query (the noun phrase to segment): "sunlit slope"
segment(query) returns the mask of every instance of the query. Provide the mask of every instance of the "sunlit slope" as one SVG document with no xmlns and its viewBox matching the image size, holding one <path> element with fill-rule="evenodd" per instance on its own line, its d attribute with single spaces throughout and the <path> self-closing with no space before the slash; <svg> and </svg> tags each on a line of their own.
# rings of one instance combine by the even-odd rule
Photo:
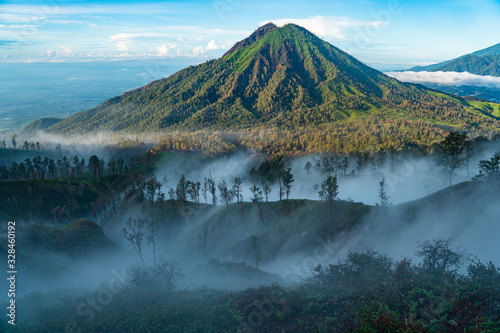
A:
<svg viewBox="0 0 500 333">
<path fill-rule="evenodd" d="M 250 130 L 268 128 L 290 129 L 319 132 L 355 133 L 355 137 L 374 131 L 369 135 L 380 137 L 380 132 L 401 136 L 403 140 L 430 145 L 448 129 L 460 129 L 479 132 L 495 131 L 500 127 L 497 118 L 477 112 L 468 101 L 456 99 L 444 94 L 437 94 L 421 86 L 399 82 L 364 64 L 297 25 L 289 24 L 279 28 L 269 23 L 238 44 L 221 58 L 186 68 L 165 79 L 152 82 L 146 86 L 111 99 L 93 109 L 76 114 L 48 128 L 47 132 L 63 134 L 88 133 L 116 131 L 142 133 L 163 130 L 207 130 L 238 131 L 239 138 L 243 141 Z M 390 128 L 379 128 L 386 123 Z M 369 129 L 361 129 L 361 123 Z"/>
</svg>

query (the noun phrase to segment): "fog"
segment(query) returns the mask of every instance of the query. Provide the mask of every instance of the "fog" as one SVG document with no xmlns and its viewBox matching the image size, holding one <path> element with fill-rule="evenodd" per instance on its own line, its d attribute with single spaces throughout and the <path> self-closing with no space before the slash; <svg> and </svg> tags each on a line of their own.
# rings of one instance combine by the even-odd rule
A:
<svg viewBox="0 0 500 333">
<path fill-rule="evenodd" d="M 405 71 L 403 72 L 387 72 L 384 74 L 395 78 L 400 81 L 421 84 L 431 83 L 432 84 L 438 84 L 448 86 L 476 86 L 494 88 L 500 88 L 500 77 L 476 75 L 466 72 L 442 72 L 444 71 L 430 72 L 423 71 L 421 72 Z"/>
<path fill-rule="evenodd" d="M 161 189 L 168 199 L 168 188 L 175 188 L 182 174 L 187 180 L 203 182 L 205 178 L 212 177 L 218 182 L 224 180 L 231 186 L 235 176 L 243 180 L 243 199 L 246 204 L 239 208 L 235 202 L 228 208 L 218 199 L 218 206 L 205 205 L 203 197 L 199 197 L 201 204 L 178 205 L 157 234 L 156 255 L 177 262 L 184 275 L 176 284 L 180 288 L 191 290 L 200 288 L 239 289 L 276 282 L 290 286 L 310 275 L 313 267 L 335 263 L 350 251 L 372 248 L 397 259 L 405 257 L 413 258 L 419 242 L 431 239 L 455 237 L 456 244 L 463 247 L 484 261 L 500 262 L 500 245 L 497 240 L 500 229 L 498 218 L 500 214 L 498 184 L 480 183 L 464 183 L 478 173 L 478 161 L 490 158 L 500 147 L 498 141 L 479 145 L 469 163 L 469 171 L 464 167 L 453 177 L 454 189 L 448 189 L 448 179 L 437 162 L 436 155 L 399 154 L 391 160 L 387 158 L 383 166 L 377 165 L 376 159 L 371 160 L 359 173 L 355 158 L 349 158 L 350 166 L 344 171 L 337 171 L 339 190 L 338 201 L 329 217 L 326 206 L 294 206 L 289 216 L 286 212 L 286 202 L 281 206 L 264 206 L 264 222 L 260 221 L 257 207 L 250 203 L 250 186 L 257 184 L 250 176 L 250 169 L 259 167 L 265 158 L 247 153 L 236 153 L 222 158 L 211 158 L 198 154 L 177 154 L 175 158 L 161 160 L 154 172 L 158 180 L 166 179 Z M 128 218 L 143 219 L 152 217 L 151 204 L 138 201 L 132 196 L 123 198 L 117 212 L 103 229 L 104 233 L 115 245 L 113 249 L 80 256 L 72 256 L 64 253 L 40 252 L 36 258 L 43 258 L 45 269 L 40 269 L 39 264 L 32 262 L 19 275 L 20 298 L 35 292 L 49 293 L 64 290 L 63 294 L 78 295 L 113 285 L 123 287 L 129 283 L 131 267 L 141 267 L 141 262 L 131 245 L 122 235 Z M 306 199 L 319 201 L 318 187 L 327 177 L 314 166 L 321 156 L 305 156 L 286 161 L 285 168 L 291 168 L 294 179 L 289 199 Z M 329 226 L 341 223 L 337 214 L 344 214 L 355 202 L 371 206 L 354 227 L 344 228 L 335 234 Z M 385 178 L 391 206 L 378 208 L 380 181 Z M 259 269 L 265 272 L 251 271 L 252 279 L 239 275 L 239 270 L 256 266 L 253 236 L 261 258 Z M 147 266 L 153 266 L 153 247 L 143 239 L 143 254 Z M 207 258 L 200 252 L 200 238 L 207 227 Z M 272 184 L 269 200 L 274 202 L 279 200 L 277 184 Z M 71 151 L 86 155 L 88 150 L 74 145 Z M 309 172 L 305 168 L 307 161 L 313 165 Z M 219 265 L 234 265 L 218 269 Z"/>
</svg>

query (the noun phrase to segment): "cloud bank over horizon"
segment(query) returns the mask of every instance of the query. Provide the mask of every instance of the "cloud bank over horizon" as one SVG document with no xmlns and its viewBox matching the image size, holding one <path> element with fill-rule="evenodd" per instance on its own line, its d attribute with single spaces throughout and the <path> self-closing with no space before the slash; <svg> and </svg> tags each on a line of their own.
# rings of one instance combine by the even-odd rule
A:
<svg viewBox="0 0 500 333">
<path fill-rule="evenodd" d="M 405 71 L 403 72 L 386 72 L 385 74 L 403 82 L 407 82 L 421 84 L 434 84 L 459 87 L 460 86 L 473 86 L 495 88 L 500 88 L 500 77 L 475 75 L 467 72 L 444 72 L 440 71 L 434 72 L 430 72 L 422 71 L 424 72 Z"/>
</svg>

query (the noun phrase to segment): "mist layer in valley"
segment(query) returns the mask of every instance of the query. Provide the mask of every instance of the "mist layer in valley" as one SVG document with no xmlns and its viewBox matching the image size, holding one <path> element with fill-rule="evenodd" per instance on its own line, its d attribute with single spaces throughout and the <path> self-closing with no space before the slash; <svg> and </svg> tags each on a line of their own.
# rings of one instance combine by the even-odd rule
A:
<svg viewBox="0 0 500 333">
<path fill-rule="evenodd" d="M 52 289 L 66 285 L 70 287 L 95 287 L 110 274 L 109 263 L 113 263 L 116 270 L 142 263 L 130 243 L 122 235 L 128 219 L 159 220 L 157 252 L 170 260 L 176 260 L 186 273 L 212 258 L 222 262 L 245 263 L 249 266 L 256 266 L 276 275 L 276 280 L 289 281 L 309 274 L 308 269 L 301 269 L 301 273 L 290 280 L 286 273 L 294 264 L 301 265 L 304 259 L 313 256 L 316 250 L 328 243 L 328 257 L 323 263 L 333 262 L 355 246 L 371 246 L 392 255 L 410 256 L 419 241 L 430 238 L 455 236 L 465 246 L 486 259 L 494 252 L 486 250 L 495 242 L 477 242 L 494 234 L 496 210 L 494 203 L 497 195 L 494 190 L 480 182 L 466 182 L 478 173 L 478 161 L 489 158 L 497 148 L 493 143 L 478 150 L 468 162 L 469 170 L 464 166 L 453 177 L 454 187 L 448 187 L 449 178 L 436 163 L 435 155 L 424 156 L 399 154 L 374 157 L 361 166 L 356 158 L 334 157 L 339 162 L 348 163 L 340 169 L 337 165 L 331 173 L 337 175 L 338 192 L 333 209 L 320 199 L 321 186 L 329 172 L 324 170 L 327 156 L 301 157 L 285 161 L 284 168 L 290 170 L 293 177 L 289 194 L 283 193 L 280 201 L 278 182 L 251 174 L 259 170 L 265 159 L 247 154 L 236 154 L 219 158 L 211 158 L 195 153 L 168 153 L 162 156 L 146 179 L 154 176 L 160 187 L 154 200 L 139 198 L 132 188 L 122 193 L 116 207 L 108 209 L 106 217 L 90 212 L 81 218 L 89 218 L 102 227 L 103 235 L 113 243 L 112 250 L 99 248 L 97 259 L 86 252 L 81 256 L 66 249 L 48 249 L 47 257 L 57 270 L 62 269 L 58 277 L 47 276 L 43 288 Z M 188 182 L 204 184 L 207 179 L 212 179 L 217 187 L 224 181 L 230 189 L 236 177 L 241 179 L 240 204 L 235 197 L 227 205 L 218 188 L 215 192 L 216 205 L 212 204 L 214 199 L 209 191 L 204 198 L 201 187 L 197 198 L 186 196 L 186 201 L 179 200 L 176 191 L 182 176 Z M 254 195 L 250 189 L 255 184 L 262 190 L 266 184 L 270 189 L 269 195 L 262 194 L 262 219 L 259 207 L 251 201 Z M 384 179 L 388 207 L 380 207 L 380 183 Z M 152 246 L 144 239 L 144 256 L 151 265 Z M 96 153 L 108 160 L 115 153 L 112 149 Z M 44 221 L 44 228 L 61 228 L 53 221 Z M 37 284 L 23 288 L 26 292 L 37 290 Z M 26 281 L 44 281 L 38 275 Z M 206 281 L 198 281 L 195 285 L 211 284 Z M 41 239 L 40 251 L 44 249 L 45 240 Z M 200 240 L 205 237 L 204 246 L 200 249 Z M 256 252 L 261 258 L 256 265 L 255 258 Z M 31 220 L 32 226 L 43 223 Z M 88 159 L 88 155 L 84 150 L 81 155 Z M 248 286 L 243 281 L 239 288 Z"/>
</svg>

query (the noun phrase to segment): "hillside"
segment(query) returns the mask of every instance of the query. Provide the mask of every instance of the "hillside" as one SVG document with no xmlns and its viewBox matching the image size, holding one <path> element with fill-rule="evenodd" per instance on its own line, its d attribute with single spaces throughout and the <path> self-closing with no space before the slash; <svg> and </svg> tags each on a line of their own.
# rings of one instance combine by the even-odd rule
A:
<svg viewBox="0 0 500 333">
<path fill-rule="evenodd" d="M 488 48 L 481 50 L 447 61 L 427 66 L 419 66 L 409 69 L 409 71 L 433 71 L 456 72 L 467 72 L 478 75 L 500 76 L 500 44 L 497 44 Z"/>
<path fill-rule="evenodd" d="M 50 118 L 43 118 L 36 120 L 29 124 L 25 126 L 22 132 L 23 135 L 27 135 L 34 134 L 38 131 L 42 131 L 51 126 L 56 124 L 62 120 L 63 119 L 56 118 L 52 118 L 48 117 Z"/>
<path fill-rule="evenodd" d="M 489 133 L 499 129 L 498 119 L 477 112 L 466 100 L 459 100 L 416 85 L 402 83 L 366 66 L 351 56 L 296 25 L 290 24 L 280 28 L 270 24 L 260 28 L 248 38 L 238 43 L 221 58 L 182 70 L 167 78 L 152 82 L 143 87 L 113 98 L 94 108 L 74 115 L 46 129 L 50 133 L 65 134 L 107 132 L 168 132 L 219 131 L 224 135 L 214 141 L 225 140 L 245 148 L 264 150 L 282 150 L 306 152 L 328 150 L 356 151 L 386 147 L 404 148 L 409 145 L 428 146 L 438 141 L 446 131 L 451 129 L 468 130 L 474 133 Z"/>
<path fill-rule="evenodd" d="M 42 223 L 47 222 L 60 223 L 64 223 L 70 220 L 74 217 L 87 217 L 91 216 L 92 206 L 100 196 L 108 190 L 108 183 L 112 184 L 118 178 L 115 176 L 103 177 L 102 181 L 98 182 L 83 180 L 36 179 L 22 180 L 0 180 L 0 218 L 7 220 L 14 220 L 23 222 Z"/>
</svg>

